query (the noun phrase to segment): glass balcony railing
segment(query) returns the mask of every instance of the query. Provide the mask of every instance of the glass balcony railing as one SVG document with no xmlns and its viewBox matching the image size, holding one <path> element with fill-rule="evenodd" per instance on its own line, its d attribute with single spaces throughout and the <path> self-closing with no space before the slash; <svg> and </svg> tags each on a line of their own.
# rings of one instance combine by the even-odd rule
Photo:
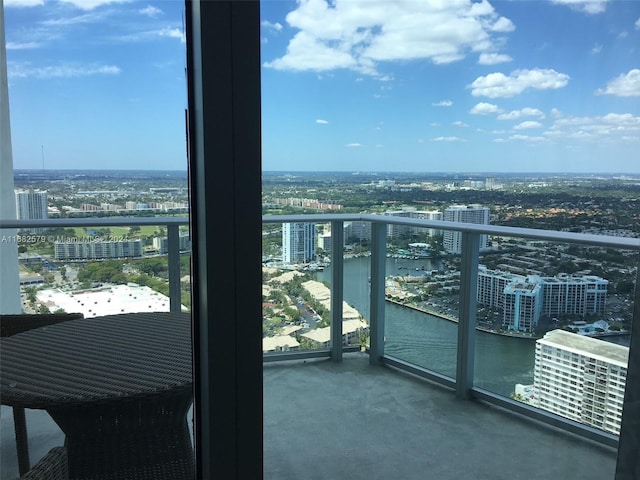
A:
<svg viewBox="0 0 640 480">
<path fill-rule="evenodd" d="M 369 352 L 371 362 L 387 364 L 453 388 L 459 398 L 478 398 L 612 446 L 617 445 L 623 396 L 626 370 L 640 248 L 639 239 L 370 215 L 281 215 L 263 217 L 265 262 L 269 269 L 305 275 L 305 282 L 322 282 L 331 292 L 331 306 L 322 316 L 330 315 L 330 337 L 313 347 L 295 342 L 265 354 L 265 360 L 323 356 L 340 359 L 343 351 L 352 347 L 341 328 L 348 324 L 344 306 L 353 306 L 367 327 L 359 336 L 361 347 Z M 294 241 L 278 227 L 286 223 L 313 224 L 323 231 L 324 244 L 314 261 L 286 261 Z M 609 382 L 598 384 L 602 399 L 595 405 L 584 371 L 604 350 L 611 359 L 604 367 Z M 278 331 L 265 314 L 265 336 L 281 336 L 294 328 L 303 328 L 303 334 L 317 329 L 306 319 L 306 303 L 284 322 L 291 323 Z M 274 298 L 270 275 L 265 282 L 266 302 Z M 563 359 L 560 363 L 541 354 L 547 347 Z"/>
<path fill-rule="evenodd" d="M 623 359 L 631 328 L 640 246 L 639 239 L 361 214 L 331 215 L 285 215 L 263 216 L 263 349 L 265 362 L 303 358 L 325 357 L 340 360 L 344 352 L 366 350 L 371 363 L 384 364 L 453 388 L 459 398 L 477 398 L 610 446 L 617 446 L 626 371 Z M 92 230 L 121 227 L 162 227 L 167 242 L 158 241 L 162 251 L 150 252 L 162 259 L 171 312 L 183 311 L 191 287 L 180 280 L 186 272 L 180 242 L 189 220 L 185 217 L 158 218 L 60 219 L 36 221 L 0 221 L 0 229 L 55 228 L 84 228 Z M 622 345 L 606 344 L 614 360 L 608 363 L 588 355 L 593 336 L 617 340 Z M 50 268 L 95 261 L 91 258 L 56 258 L 53 254 Z M 580 348 L 563 349 L 566 334 L 578 340 Z M 313 235 L 313 256 L 305 254 L 305 235 Z M 456 245 L 445 248 L 442 239 L 446 237 Z M 319 247 L 314 244 L 319 232 L 324 240 Z M 282 225 L 303 225 L 298 231 Z M 126 259 L 131 266 L 141 259 Z"/>
</svg>

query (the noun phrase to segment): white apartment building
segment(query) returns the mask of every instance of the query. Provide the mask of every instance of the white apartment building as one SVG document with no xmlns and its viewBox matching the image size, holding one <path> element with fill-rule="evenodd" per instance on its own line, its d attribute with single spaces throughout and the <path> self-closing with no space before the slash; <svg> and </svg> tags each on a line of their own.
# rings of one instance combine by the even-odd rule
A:
<svg viewBox="0 0 640 480">
<path fill-rule="evenodd" d="M 618 435 L 621 422 L 628 361 L 629 349 L 626 347 L 561 330 L 554 330 L 546 334 L 544 338 L 537 340 L 536 345 L 534 376 L 534 392 L 533 405 L 567 418 L 593 426 Z"/>
<path fill-rule="evenodd" d="M 543 314 L 550 316 L 556 316 L 562 314 L 575 314 L 584 315 L 588 313 L 603 313 L 605 308 L 608 290 L 608 281 L 600 277 L 589 275 L 579 277 L 564 275 L 556 277 L 541 277 L 544 284 L 544 307 Z"/>
<path fill-rule="evenodd" d="M 344 230 L 344 234 L 345 242 L 356 241 L 361 241 L 365 240 L 369 241 L 371 238 L 371 230 L 372 232 L 371 222 L 361 221 L 354 221 L 350 222 L 345 222 Z"/>
<path fill-rule="evenodd" d="M 387 227 L 387 236 L 391 238 L 402 236 L 419 235 L 426 234 L 432 236 L 440 235 L 442 231 L 438 229 L 429 228 L 429 229 L 419 227 L 402 225 L 395 225 L 389 224 Z M 407 218 L 443 221 L 443 213 L 439 211 L 424 211 L 416 210 L 415 208 L 407 207 L 402 210 L 385 212 L 384 215 L 391 216 L 397 216 Z"/>
<path fill-rule="evenodd" d="M 23 191 L 15 191 L 16 212 L 18 220 L 23 220 L 48 219 L 48 212 L 47 191 L 33 191 L 29 192 Z M 32 228 L 27 230 L 33 233 L 40 233 L 44 231 L 44 228 Z"/>
<path fill-rule="evenodd" d="M 489 225 L 489 209 L 478 204 L 471 205 L 454 205 L 445 209 L 443 216 L 443 220 L 453 222 L 480 224 Z M 446 251 L 452 253 L 461 253 L 462 233 L 457 231 L 444 230 L 443 239 L 443 246 Z M 486 249 L 488 242 L 488 235 L 481 235 L 480 240 L 480 249 Z"/>
<path fill-rule="evenodd" d="M 395 238 L 412 235 L 415 231 L 415 227 L 405 225 L 401 225 L 387 224 L 387 238 Z M 412 216 L 416 209 L 409 208 L 401 210 L 384 212 L 384 216 L 393 216 L 407 218 L 413 218 Z"/>
<path fill-rule="evenodd" d="M 316 223 L 284 223 L 282 230 L 282 262 L 293 264 L 300 263 L 307 263 L 315 260 L 316 254 Z"/>
<path fill-rule="evenodd" d="M 595 276 L 573 276 L 563 275 L 556 277 L 542 277 L 534 275 L 525 276 L 497 270 L 490 270 L 481 265 L 478 270 L 477 297 L 478 303 L 489 307 L 503 309 L 503 325 L 513 330 L 529 332 L 537 325 L 541 314 L 552 317 L 562 314 L 571 314 L 584 315 L 588 313 L 600 314 L 604 312 L 608 290 L 608 280 Z"/>
<path fill-rule="evenodd" d="M 478 271 L 477 296 L 477 302 L 488 307 L 501 308 L 504 306 L 504 290 L 510 283 L 524 280 L 523 276 L 518 275 L 507 272 L 496 270 L 490 270 L 480 264 Z"/>
<path fill-rule="evenodd" d="M 161 254 L 168 254 L 169 248 L 168 237 L 154 237 L 152 241 L 153 247 Z M 180 252 L 187 251 L 191 250 L 191 242 L 190 235 L 180 233 L 178 240 L 178 248 Z"/>
<path fill-rule="evenodd" d="M 542 307 L 542 288 L 540 284 L 527 281 L 523 282 L 513 282 L 507 285 L 504 289 L 503 324 L 511 330 L 529 332 L 533 331 L 539 320 Z"/>
<path fill-rule="evenodd" d="M 142 240 L 139 239 L 135 240 L 109 241 L 75 241 L 71 242 L 59 241 L 54 241 L 54 254 L 56 260 L 82 260 L 89 259 L 93 260 L 127 258 L 139 258 L 143 256 L 143 249 Z"/>
<path fill-rule="evenodd" d="M 331 253 L 332 250 L 331 245 L 331 232 L 326 231 L 318 235 L 318 247 L 324 251 L 326 254 Z"/>
</svg>

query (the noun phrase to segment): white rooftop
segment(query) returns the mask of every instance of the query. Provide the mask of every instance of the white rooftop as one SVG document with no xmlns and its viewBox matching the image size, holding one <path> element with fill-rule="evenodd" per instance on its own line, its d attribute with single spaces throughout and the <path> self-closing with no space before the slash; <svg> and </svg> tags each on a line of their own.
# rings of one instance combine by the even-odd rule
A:
<svg viewBox="0 0 640 480">
<path fill-rule="evenodd" d="M 601 340 L 558 329 L 546 333 L 544 337 L 536 342 L 544 344 L 594 358 L 626 367 L 628 363 L 629 349 L 630 348 Z"/>
<path fill-rule="evenodd" d="M 299 347 L 299 342 L 295 338 L 288 335 L 276 335 L 278 336 L 266 337 L 263 338 L 263 352 L 267 352 L 271 351 L 291 349 Z"/>
<path fill-rule="evenodd" d="M 86 318 L 123 313 L 150 312 L 168 312 L 170 307 L 170 299 L 146 286 L 141 286 L 134 284 L 120 285 L 105 286 L 94 289 L 78 291 L 63 291 L 59 289 L 50 289 L 42 290 L 37 293 L 37 299 L 48 307 L 51 312 L 61 309 L 69 313 L 82 313 Z M 183 305 L 182 309 L 187 310 Z"/>
</svg>

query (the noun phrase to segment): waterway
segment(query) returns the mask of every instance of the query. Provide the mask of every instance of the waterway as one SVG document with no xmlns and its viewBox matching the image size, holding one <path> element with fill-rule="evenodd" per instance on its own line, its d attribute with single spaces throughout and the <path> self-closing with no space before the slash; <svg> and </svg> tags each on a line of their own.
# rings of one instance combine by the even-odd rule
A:
<svg viewBox="0 0 640 480">
<path fill-rule="evenodd" d="M 451 377 L 455 377 L 457 340 L 457 324 L 438 317 L 387 302 L 385 302 L 385 353 Z M 533 383 L 535 339 L 506 337 L 476 330 L 475 352 L 474 385 L 508 397 L 514 391 L 516 383 L 529 384 Z M 358 310 L 367 319 L 369 315 L 369 299 L 370 257 L 362 257 L 344 260 L 344 299 Z M 423 275 L 423 270 L 432 270 L 441 268 L 441 260 L 417 260 L 386 258 L 386 275 Z M 316 273 L 317 279 L 331 283 L 331 266 L 322 271 Z"/>
</svg>

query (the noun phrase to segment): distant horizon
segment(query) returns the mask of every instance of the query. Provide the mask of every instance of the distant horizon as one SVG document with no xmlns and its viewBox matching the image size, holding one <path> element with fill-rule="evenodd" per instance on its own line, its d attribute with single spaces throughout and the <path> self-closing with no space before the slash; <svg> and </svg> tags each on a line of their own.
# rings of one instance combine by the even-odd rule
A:
<svg viewBox="0 0 640 480">
<path fill-rule="evenodd" d="M 430 171 L 372 170 L 368 171 L 342 170 L 289 170 L 262 170 L 262 174 L 297 174 L 301 175 L 308 174 L 349 174 L 355 177 L 362 175 L 386 175 L 401 174 L 424 175 L 468 175 L 489 176 L 493 175 L 502 176 L 567 176 L 571 175 L 578 176 L 625 176 L 640 177 L 640 172 L 575 172 L 567 171 L 563 172 L 507 171 Z M 19 172 L 34 173 L 74 173 L 78 172 L 107 173 L 119 172 L 158 173 L 172 173 L 188 174 L 188 170 L 166 169 L 144 169 L 140 168 L 130 169 L 123 168 L 115 169 L 70 168 L 50 169 L 26 168 L 14 168 L 14 174 Z"/>
</svg>

